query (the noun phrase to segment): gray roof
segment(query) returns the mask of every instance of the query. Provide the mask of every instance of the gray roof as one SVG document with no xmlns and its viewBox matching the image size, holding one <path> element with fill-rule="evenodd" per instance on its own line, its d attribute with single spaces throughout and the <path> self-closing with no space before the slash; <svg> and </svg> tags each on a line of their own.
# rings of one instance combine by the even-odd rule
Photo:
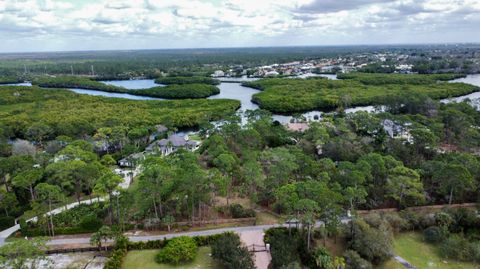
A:
<svg viewBox="0 0 480 269">
<path fill-rule="evenodd" d="M 158 145 L 163 146 L 170 144 L 175 147 L 179 147 L 184 146 L 187 144 L 187 141 L 182 137 L 178 135 L 174 134 L 175 135 L 172 135 L 166 139 L 160 139 L 162 140 L 158 141 Z"/>
</svg>

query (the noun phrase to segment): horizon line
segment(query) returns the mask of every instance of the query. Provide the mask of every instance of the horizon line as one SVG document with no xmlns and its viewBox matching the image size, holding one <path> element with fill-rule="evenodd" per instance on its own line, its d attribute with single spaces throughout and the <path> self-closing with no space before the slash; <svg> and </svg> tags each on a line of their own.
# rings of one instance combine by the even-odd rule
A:
<svg viewBox="0 0 480 269">
<path fill-rule="evenodd" d="M 284 45 L 274 46 L 276 45 L 268 46 L 243 46 L 221 47 L 195 47 L 161 48 L 150 48 L 114 49 L 99 49 L 71 50 L 67 50 L 23 51 L 0 52 L 0 55 L 17 54 L 53 53 L 68 53 L 91 52 L 119 52 L 142 51 L 160 51 L 203 50 L 226 49 L 244 49 L 275 48 L 300 48 L 345 47 L 360 47 L 375 46 L 379 47 L 384 46 L 386 47 L 391 46 L 429 46 L 433 45 L 437 46 L 442 45 L 448 46 L 457 45 L 480 45 L 480 42 L 433 42 L 431 43 L 380 43 L 374 44 L 370 43 L 348 44 L 317 45 Z"/>
</svg>

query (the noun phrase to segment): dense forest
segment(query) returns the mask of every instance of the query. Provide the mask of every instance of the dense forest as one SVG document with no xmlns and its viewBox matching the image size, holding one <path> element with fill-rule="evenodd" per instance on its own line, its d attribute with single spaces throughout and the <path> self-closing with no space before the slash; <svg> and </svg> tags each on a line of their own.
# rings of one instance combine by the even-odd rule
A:
<svg viewBox="0 0 480 269">
<path fill-rule="evenodd" d="M 160 124 L 178 128 L 196 126 L 208 120 L 217 120 L 228 114 L 232 113 L 240 106 L 240 102 L 235 100 L 189 100 L 167 101 L 138 101 L 114 98 L 98 97 L 78 94 L 65 90 L 43 89 L 36 87 L 27 87 L 5 86 L 0 92 L 0 112 L 1 118 L 0 122 L 7 136 L 13 138 L 29 138 L 28 133 L 37 133 L 44 141 L 62 135 L 74 137 L 82 137 L 86 135 L 91 135 L 98 129 L 102 127 L 124 126 L 127 130 L 136 127 L 145 127 Z"/>
<path fill-rule="evenodd" d="M 341 80 L 330 80 L 322 78 L 298 79 L 283 78 L 267 79 L 243 83 L 243 85 L 261 90 L 263 91 L 252 96 L 252 101 L 258 104 L 263 109 L 278 113 L 288 113 L 315 110 L 342 108 L 361 105 L 376 105 L 385 103 L 390 98 L 406 94 L 424 94 L 434 99 L 438 99 L 463 95 L 480 90 L 471 84 L 440 82 L 437 80 L 447 80 L 457 77 L 457 75 L 416 75 L 384 74 L 353 74 L 340 76 Z"/>
<path fill-rule="evenodd" d="M 127 93 L 129 90 L 125 88 L 107 84 L 93 80 L 87 77 L 71 76 L 64 76 L 52 77 L 42 76 L 40 77 L 36 77 L 32 80 L 32 84 L 40 87 L 49 88 L 77 88 L 95 90 L 103 91 L 108 92 Z"/>
<path fill-rule="evenodd" d="M 173 84 L 163 87 L 156 87 L 148 89 L 134 90 L 129 91 L 130 94 L 139 95 L 169 99 L 186 99 L 205 98 L 220 93 L 220 89 L 216 86 L 204 84 Z"/>
</svg>

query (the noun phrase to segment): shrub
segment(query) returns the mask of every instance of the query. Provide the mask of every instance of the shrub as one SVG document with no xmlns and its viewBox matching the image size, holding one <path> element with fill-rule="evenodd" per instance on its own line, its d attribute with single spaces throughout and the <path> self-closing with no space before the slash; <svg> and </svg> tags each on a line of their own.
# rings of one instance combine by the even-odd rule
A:
<svg viewBox="0 0 480 269">
<path fill-rule="evenodd" d="M 155 259 L 157 263 L 164 263 L 177 264 L 192 261 L 195 257 L 197 253 L 197 246 L 195 240 L 190 237 L 186 236 L 182 236 L 180 237 L 174 238 L 168 242 L 166 246 L 156 255 Z"/>
<path fill-rule="evenodd" d="M 234 233 L 224 233 L 213 243 L 212 248 L 212 254 L 213 258 L 219 260 L 223 264 L 226 269 L 254 269 L 255 267 L 252 255 L 247 248 L 242 246 L 240 239 L 238 235 Z"/>
<path fill-rule="evenodd" d="M 270 264 L 272 268 L 281 268 L 295 262 L 300 262 L 301 258 L 298 252 L 298 244 L 299 238 L 297 229 L 293 229 L 292 228 L 290 232 L 287 228 L 282 227 L 280 228 L 272 228 L 266 231 L 264 239 L 265 243 L 270 244 L 270 251 L 272 258 L 271 264 Z"/>
<path fill-rule="evenodd" d="M 96 216 L 92 214 L 84 216 L 83 216 L 80 221 L 79 225 L 82 229 L 91 231 L 95 231 L 99 229 L 103 224 L 101 220 Z"/>
<path fill-rule="evenodd" d="M 461 236 L 454 234 L 445 240 L 440 246 L 440 253 L 442 257 L 449 258 L 462 261 L 469 261 L 473 259 L 472 249 L 470 244 L 467 239 Z"/>
<path fill-rule="evenodd" d="M 430 227 L 429 227 L 423 231 L 424 240 L 429 243 L 437 243 L 443 240 L 444 237 L 443 234 L 442 230 L 437 226 L 432 226 Z"/>
<path fill-rule="evenodd" d="M 385 214 L 384 218 L 386 221 L 390 226 L 395 233 L 400 233 L 398 232 L 404 231 L 410 229 L 411 225 L 410 224 L 406 219 L 402 218 L 399 214 L 395 213 Z"/>
<path fill-rule="evenodd" d="M 345 262 L 345 269 L 372 269 L 372 267 L 371 263 L 364 259 L 355 251 L 351 250 L 347 250 L 344 254 Z"/>
<path fill-rule="evenodd" d="M 354 230 L 355 236 L 350 243 L 350 247 L 354 250 L 358 252 L 362 257 L 371 262 L 375 264 L 379 264 L 387 260 L 391 257 L 393 252 L 392 247 L 392 236 L 388 228 L 382 225 L 378 228 L 372 228 L 366 223 L 362 220 L 357 220 L 354 224 Z"/>
<path fill-rule="evenodd" d="M 333 258 L 327 250 L 323 247 L 319 247 L 312 251 L 312 256 L 315 260 L 315 263 L 317 267 L 324 269 L 333 269 L 334 267 L 334 260 Z"/>
<path fill-rule="evenodd" d="M 238 204 L 231 204 L 229 208 L 230 213 L 233 218 L 248 218 L 255 217 L 256 215 L 255 211 L 252 209 L 245 209 L 242 205 Z"/>
</svg>

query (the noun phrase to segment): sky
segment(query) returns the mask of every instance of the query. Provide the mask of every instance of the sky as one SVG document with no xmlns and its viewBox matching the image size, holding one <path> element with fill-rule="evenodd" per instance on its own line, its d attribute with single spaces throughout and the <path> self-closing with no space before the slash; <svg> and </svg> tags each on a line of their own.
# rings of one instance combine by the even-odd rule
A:
<svg viewBox="0 0 480 269">
<path fill-rule="evenodd" d="M 27 0 L 0 0 L 0 52 L 99 50 L 232 47 L 346 45 L 369 44 L 402 44 L 480 42 L 480 0 L 224 0 Z"/>
</svg>

